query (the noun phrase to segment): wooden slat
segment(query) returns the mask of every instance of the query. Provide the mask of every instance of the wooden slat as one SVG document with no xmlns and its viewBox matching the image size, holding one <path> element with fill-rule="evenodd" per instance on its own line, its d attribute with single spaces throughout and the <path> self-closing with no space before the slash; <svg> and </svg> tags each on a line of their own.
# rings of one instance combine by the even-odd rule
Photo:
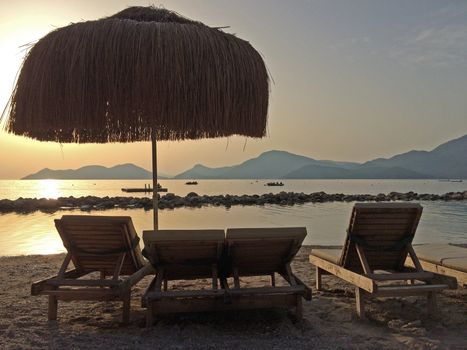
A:
<svg viewBox="0 0 467 350">
<path fill-rule="evenodd" d="M 375 234 L 358 235 L 361 236 L 366 241 L 370 244 L 375 245 L 378 243 L 382 245 L 392 245 L 397 242 L 398 242 L 403 238 L 406 236 L 403 233 L 393 236 L 386 234 L 381 234 L 377 232 L 373 233 Z"/>
<path fill-rule="evenodd" d="M 87 286 L 92 287 L 112 287 L 117 286 L 122 282 L 117 280 L 104 280 L 100 279 L 96 280 L 78 279 L 64 279 L 59 278 L 55 279 L 48 280 L 48 284 L 54 286 L 79 286 L 83 287 Z"/>
<path fill-rule="evenodd" d="M 208 289 L 206 290 L 190 290 L 168 291 L 150 291 L 144 295 L 146 302 L 150 301 L 163 299 L 168 298 L 185 298 L 210 297 L 215 296 L 224 297 L 225 291 L 221 289 L 214 290 L 212 289 Z"/>
<path fill-rule="evenodd" d="M 281 248 L 285 245 L 283 244 L 287 244 L 292 240 L 290 239 L 263 239 L 260 238 L 256 239 L 242 239 L 228 240 L 229 243 L 234 243 L 236 246 L 250 248 L 248 247 L 259 248 L 267 246 L 269 249 Z M 298 247 L 300 246 L 299 244 Z"/>
<path fill-rule="evenodd" d="M 229 292 L 232 295 L 246 296 L 247 295 L 261 295 L 280 294 L 284 295 L 289 294 L 305 294 L 305 289 L 303 285 L 295 285 L 293 286 L 286 286 L 266 287 L 246 288 L 234 289 L 230 289 Z"/>
<path fill-rule="evenodd" d="M 157 249 L 164 253 L 169 255 L 172 254 L 181 254 L 179 253 L 195 255 L 202 253 L 211 253 L 217 249 L 217 245 L 216 244 L 212 244 L 212 245 L 201 246 L 197 245 L 193 245 L 191 248 L 187 246 L 181 246 L 177 247 L 171 246 L 157 246 Z"/>
<path fill-rule="evenodd" d="M 367 228 L 369 227 L 360 228 L 356 227 L 352 232 L 360 236 L 375 235 L 373 234 L 383 235 L 387 235 L 387 236 L 391 235 L 395 237 L 400 236 L 402 236 L 405 232 L 406 234 L 406 229 L 396 229 L 389 227 L 383 227 L 378 229 L 374 228 Z"/>
<path fill-rule="evenodd" d="M 290 284 L 292 286 L 296 286 L 296 282 L 289 263 L 286 263 L 285 266 L 285 271 L 287 276 L 287 280 Z"/>
<path fill-rule="evenodd" d="M 416 279 L 419 280 L 430 280 L 434 278 L 434 277 L 433 273 L 427 272 L 408 272 L 406 273 L 385 273 L 387 274 L 376 273 L 366 274 L 365 276 L 374 280 L 381 281 L 385 281 L 406 280 Z"/>
<path fill-rule="evenodd" d="M 379 286 L 377 291 L 376 296 L 402 296 L 419 295 L 426 294 L 429 292 L 439 292 L 449 288 L 449 286 L 445 284 L 435 284 L 431 285 L 414 285 L 392 286 L 385 286 L 383 287 Z"/>
<path fill-rule="evenodd" d="M 458 284 L 462 286 L 467 286 L 467 273 L 458 270 L 454 270 L 446 267 L 421 260 L 421 264 L 424 270 L 432 272 L 435 276 L 434 280 L 441 284 L 446 284 L 450 286 L 450 289 L 456 289 Z M 407 258 L 405 262 L 405 266 L 414 267 L 414 265 L 411 259 Z"/>
<path fill-rule="evenodd" d="M 291 251 L 286 247 L 274 248 L 272 248 L 265 246 L 263 247 L 239 247 L 238 251 L 234 254 L 237 256 L 248 257 L 254 256 L 271 257 L 276 257 L 277 259 L 277 255 L 278 255 L 282 256 L 287 254 Z"/>
<path fill-rule="evenodd" d="M 68 252 L 60 268 L 58 275 L 58 277 L 63 278 L 64 278 L 65 274 L 66 271 L 71 260 L 72 256 L 70 252 Z"/>
<path fill-rule="evenodd" d="M 353 225 L 354 232 L 361 230 L 376 230 L 374 231 L 385 230 L 404 231 L 408 228 L 408 223 L 400 224 L 389 222 L 383 224 L 371 223 L 362 223 L 360 222 Z"/>
<path fill-rule="evenodd" d="M 81 290 L 75 289 L 63 290 L 65 289 L 57 290 L 53 290 L 47 291 L 43 294 L 54 296 L 59 300 L 66 301 L 86 301 L 91 300 L 100 301 L 104 301 L 121 300 L 121 292 L 116 290 L 106 289 L 99 288 L 99 289 L 94 291 L 88 290 Z"/>
<path fill-rule="evenodd" d="M 80 216 L 64 216 L 59 220 L 55 220 L 56 225 L 60 235 L 66 247 L 76 246 L 82 249 L 97 253 L 94 255 L 81 254 L 78 252 L 72 252 L 72 260 L 75 266 L 83 271 L 104 270 L 108 274 L 110 266 L 107 261 L 114 260 L 112 268 L 114 268 L 120 254 L 100 256 L 97 254 L 101 251 L 123 247 L 129 247 L 133 238 L 136 234 L 129 217 Z M 142 257 L 138 246 L 124 260 L 122 268 L 122 273 L 129 274 L 136 272 L 141 266 Z"/>
<path fill-rule="evenodd" d="M 357 225 L 362 225 L 370 224 L 372 225 L 387 224 L 394 225 L 392 224 L 401 225 L 409 224 L 411 223 L 413 218 L 409 216 L 405 216 L 395 217 L 391 216 L 381 217 L 365 216 L 367 217 L 360 217 L 359 216 Z"/>
<path fill-rule="evenodd" d="M 407 249 L 411 259 L 413 259 L 412 260 L 417 271 L 423 271 L 423 267 L 422 267 L 418 258 L 412 246 L 413 245 L 408 245 Z"/>
<path fill-rule="evenodd" d="M 37 295 L 41 294 L 44 290 L 49 289 L 50 289 L 50 286 L 48 286 L 48 281 L 59 278 L 58 274 L 55 276 L 49 277 L 45 279 L 32 283 L 31 288 L 31 295 Z M 83 276 L 87 273 L 85 273 L 76 269 L 72 269 L 72 270 L 65 272 L 63 276 L 65 278 L 78 278 Z"/>
<path fill-rule="evenodd" d="M 376 290 L 376 285 L 374 281 L 369 278 L 351 271 L 340 266 L 327 261 L 314 255 L 310 255 L 309 259 L 312 264 L 318 267 L 331 273 L 336 276 L 365 290 L 370 293 L 374 293 Z"/>
<path fill-rule="evenodd" d="M 275 295 L 252 295 L 247 297 L 243 296 L 233 296 L 230 304 L 225 304 L 223 298 L 218 297 L 191 299 L 189 303 L 183 299 L 165 299 L 153 301 L 148 303 L 147 307 L 151 309 L 153 314 L 165 314 L 183 312 L 221 311 L 232 310 L 254 309 L 271 308 L 291 308 L 296 307 L 297 303 L 296 295 L 292 294 L 284 295 L 279 294 Z"/>
<path fill-rule="evenodd" d="M 360 262 L 364 271 L 367 275 L 372 273 L 372 271 L 368 262 L 366 258 L 365 253 L 361 247 L 357 244 L 355 244 L 355 245 Z"/>
<path fill-rule="evenodd" d="M 127 254 L 128 253 L 122 253 L 115 264 L 115 269 L 113 273 L 113 280 L 118 280 L 118 278 L 121 272 L 125 258 Z"/>
</svg>

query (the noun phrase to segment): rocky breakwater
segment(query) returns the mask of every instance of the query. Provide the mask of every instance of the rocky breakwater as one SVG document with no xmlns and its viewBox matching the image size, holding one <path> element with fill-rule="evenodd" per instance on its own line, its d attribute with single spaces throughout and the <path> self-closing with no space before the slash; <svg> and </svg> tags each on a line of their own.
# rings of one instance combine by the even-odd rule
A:
<svg viewBox="0 0 467 350">
<path fill-rule="evenodd" d="M 279 205 L 292 205 L 308 203 L 341 202 L 370 202 L 393 201 L 460 201 L 467 200 L 467 191 L 462 192 L 451 192 L 440 195 L 434 194 L 419 194 L 412 192 L 403 193 L 395 192 L 374 195 L 366 194 L 328 194 L 324 192 L 317 192 L 308 194 L 295 192 L 289 192 L 271 193 L 259 195 L 199 195 L 193 192 L 183 196 L 179 196 L 172 193 L 168 193 L 159 197 L 159 209 L 171 209 L 183 207 L 222 206 L 228 208 L 237 205 L 264 205 L 268 204 Z M 101 197 L 88 196 L 79 198 L 71 197 L 62 197 L 54 199 L 19 198 L 15 200 L 0 199 L 0 213 L 14 212 L 19 213 L 27 213 L 38 211 L 51 213 L 61 210 L 70 210 L 93 211 L 119 208 L 126 209 L 139 209 L 149 210 L 153 207 L 151 198 L 145 197 Z"/>
</svg>

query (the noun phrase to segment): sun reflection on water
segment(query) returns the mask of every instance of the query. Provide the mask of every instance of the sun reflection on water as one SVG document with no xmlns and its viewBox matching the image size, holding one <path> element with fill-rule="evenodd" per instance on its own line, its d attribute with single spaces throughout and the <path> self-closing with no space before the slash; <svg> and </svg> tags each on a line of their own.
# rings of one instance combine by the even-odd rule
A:
<svg viewBox="0 0 467 350">
<path fill-rule="evenodd" d="M 33 254 L 39 252 L 39 254 L 54 254 L 66 251 L 63 245 L 63 244 L 58 236 L 57 232 L 51 231 L 43 232 L 42 231 L 42 235 L 36 235 L 33 245 L 30 244 L 23 247 L 26 254 Z"/>
<path fill-rule="evenodd" d="M 60 195 L 59 184 L 59 180 L 47 179 L 46 180 L 42 180 L 38 181 L 38 193 L 40 198 L 57 199 Z"/>
</svg>

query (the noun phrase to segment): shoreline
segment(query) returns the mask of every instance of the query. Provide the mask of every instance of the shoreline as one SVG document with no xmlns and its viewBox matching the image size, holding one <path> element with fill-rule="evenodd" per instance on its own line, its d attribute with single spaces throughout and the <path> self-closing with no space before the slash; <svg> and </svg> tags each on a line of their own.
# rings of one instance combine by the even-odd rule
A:
<svg viewBox="0 0 467 350">
<path fill-rule="evenodd" d="M 463 349 L 467 335 L 467 289 L 448 290 L 440 294 L 438 299 L 439 315 L 433 319 L 426 317 L 426 299 L 422 297 L 389 298 L 373 299 L 367 302 L 368 320 L 359 320 L 355 313 L 354 289 L 348 284 L 332 276 L 323 276 L 324 291 L 316 292 L 314 268 L 308 261 L 310 246 L 304 246 L 292 263 L 294 272 L 314 290 L 312 302 L 304 301 L 304 319 L 300 321 L 294 318 L 293 313 L 279 310 L 260 310 L 233 312 L 215 312 L 184 314 L 161 317 L 153 328 L 144 328 L 145 311 L 141 306 L 141 297 L 152 276 L 147 276 L 134 288 L 131 301 L 131 321 L 129 326 L 122 327 L 119 323 L 121 312 L 121 303 L 107 302 L 59 302 L 58 322 L 47 322 L 47 296 L 30 296 L 30 286 L 32 282 L 57 273 L 65 254 L 0 257 L 2 283 L 0 290 L 0 349 L 26 348 L 31 349 L 55 348 L 148 349 L 205 349 L 209 348 L 236 349 L 307 349 L 311 348 L 330 349 L 402 349 L 406 348 L 423 349 Z M 168 289 L 197 288 L 204 286 L 205 280 L 191 281 L 172 281 Z M 263 285 L 269 282 L 269 278 L 250 277 L 241 279 L 242 285 L 250 287 Z"/>
<path fill-rule="evenodd" d="M 180 196 L 170 193 L 160 196 L 158 207 L 161 210 L 183 207 L 222 206 L 226 208 L 239 205 L 244 206 L 272 204 L 290 206 L 308 203 L 347 202 L 369 202 L 392 201 L 467 201 L 467 191 L 459 192 L 449 192 L 441 195 L 435 194 L 419 194 L 411 191 L 404 193 L 399 192 L 381 193 L 376 195 L 366 194 L 350 194 L 317 192 L 306 194 L 302 192 L 284 192 L 256 195 L 199 195 L 193 191 L 184 196 Z M 0 199 L 0 213 L 31 213 L 37 211 L 52 213 L 58 211 L 74 210 L 89 211 L 99 211 L 111 209 L 138 209 L 151 210 L 153 206 L 152 199 L 148 197 L 106 197 L 85 196 L 81 197 L 60 197 L 56 199 L 36 198 Z"/>
</svg>

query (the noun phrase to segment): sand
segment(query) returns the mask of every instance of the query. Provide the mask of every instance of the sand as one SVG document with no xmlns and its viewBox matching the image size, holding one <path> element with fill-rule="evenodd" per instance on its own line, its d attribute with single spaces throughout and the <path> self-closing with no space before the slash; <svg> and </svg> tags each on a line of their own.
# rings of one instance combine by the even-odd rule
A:
<svg viewBox="0 0 467 350">
<path fill-rule="evenodd" d="M 440 314 L 437 318 L 427 318 L 425 298 L 418 297 L 378 299 L 367 303 L 368 319 L 363 321 L 356 318 L 353 287 L 332 276 L 324 276 L 325 292 L 313 291 L 313 301 L 304 303 L 304 320 L 297 320 L 291 311 L 273 310 L 173 315 L 160 318 L 153 328 L 144 328 L 144 310 L 140 305 L 141 297 L 150 280 L 150 276 L 144 279 L 133 289 L 131 323 L 128 327 L 120 325 L 121 303 L 84 302 L 59 303 L 59 320 L 52 322 L 47 321 L 47 296 L 30 296 L 30 283 L 58 272 L 63 255 L 0 257 L 0 349 L 188 349 L 312 349 L 396 349 L 409 347 L 415 349 L 465 349 L 467 345 L 467 289 L 443 292 L 438 299 Z M 308 263 L 309 247 L 303 247 L 292 265 L 298 276 L 311 286 L 314 286 L 314 267 Z M 266 283 L 267 279 L 253 278 L 243 278 L 242 284 L 251 286 Z M 173 288 L 189 287 L 193 282 L 173 282 L 168 287 Z"/>
</svg>

